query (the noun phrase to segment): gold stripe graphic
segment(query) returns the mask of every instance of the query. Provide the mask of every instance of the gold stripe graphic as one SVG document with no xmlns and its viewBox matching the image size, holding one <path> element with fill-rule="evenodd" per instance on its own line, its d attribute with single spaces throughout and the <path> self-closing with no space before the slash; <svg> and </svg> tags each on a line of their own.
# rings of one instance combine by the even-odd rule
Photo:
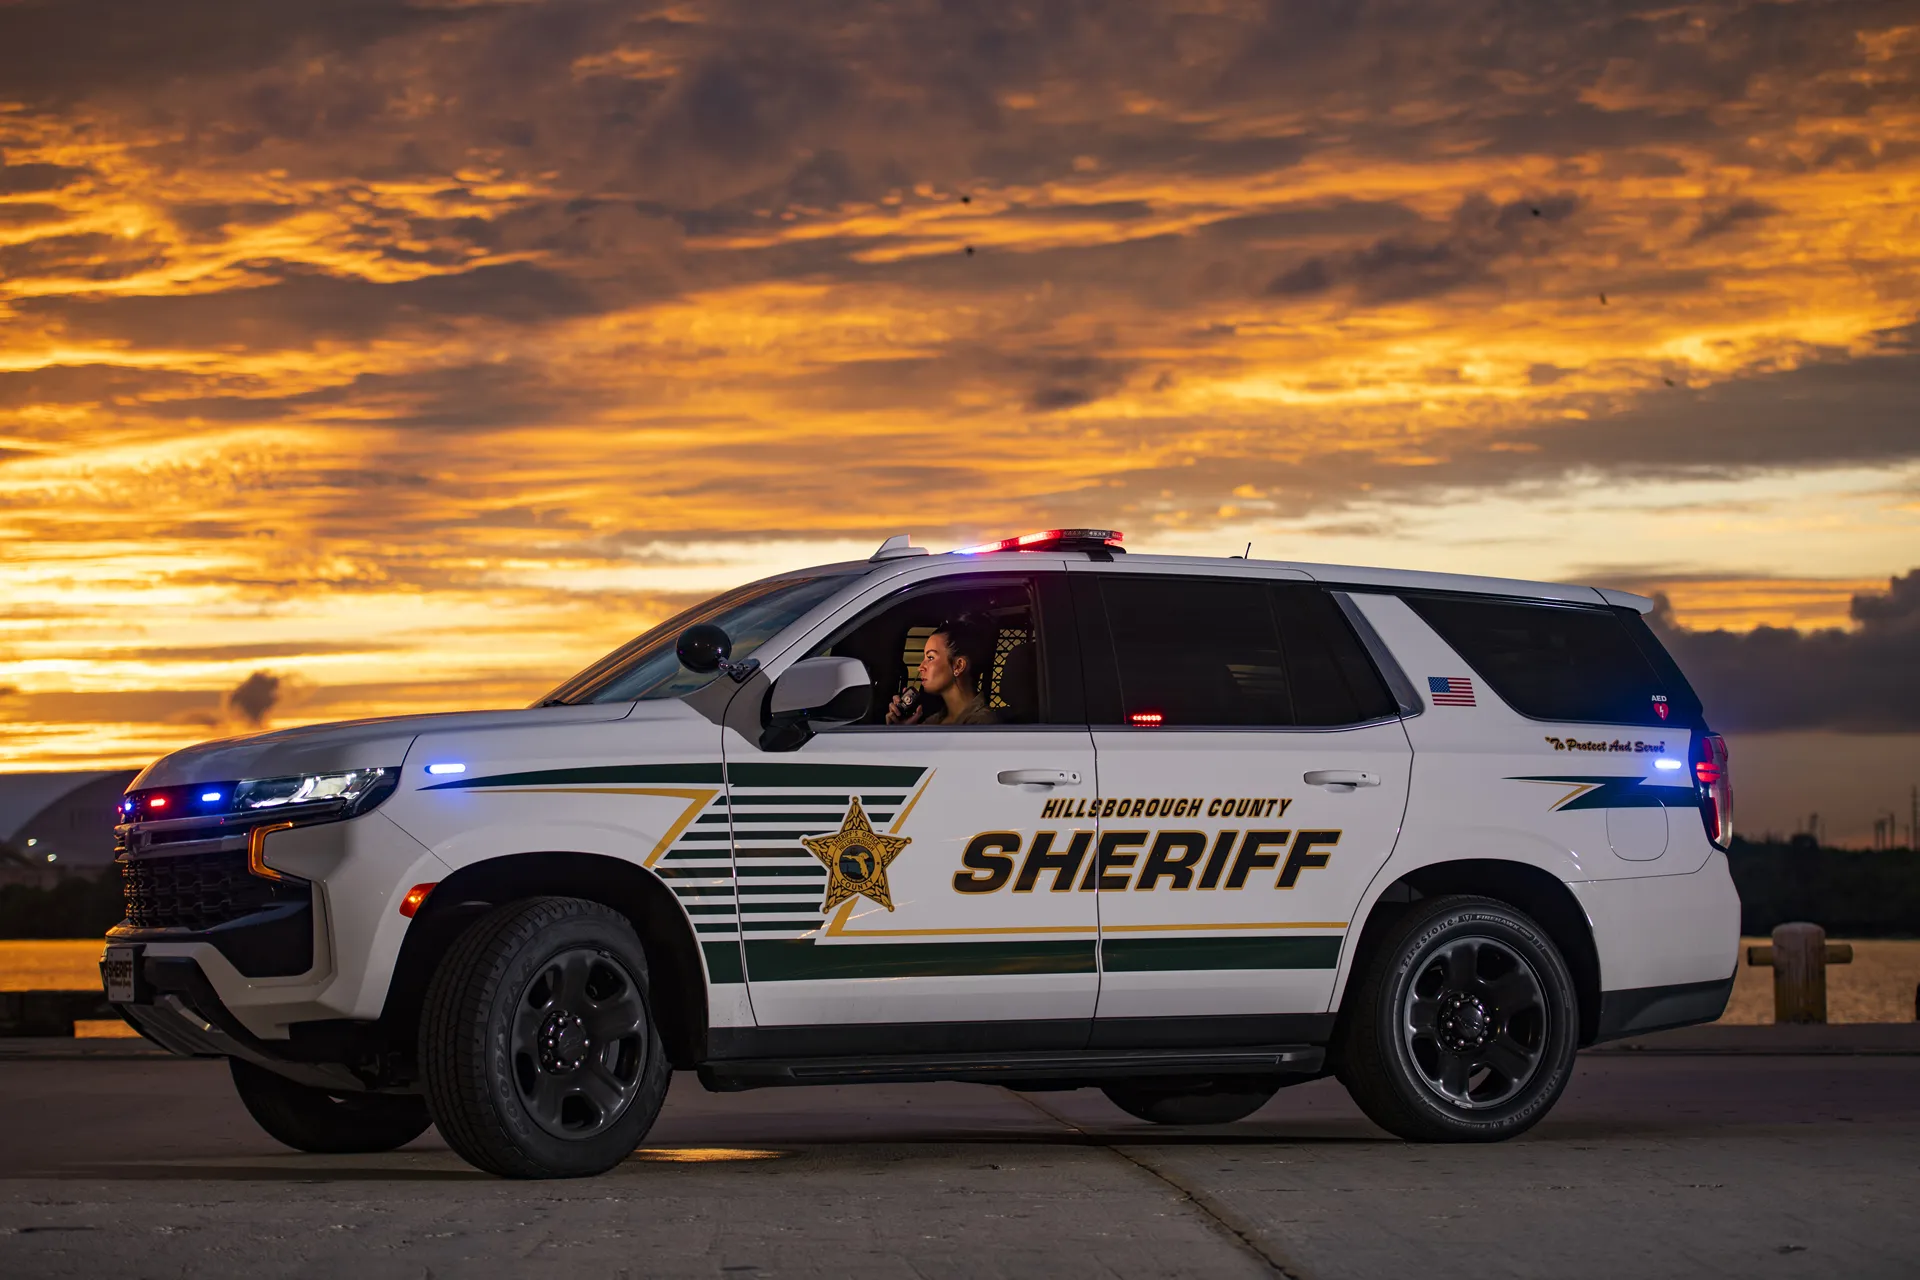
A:
<svg viewBox="0 0 1920 1280">
<path fill-rule="evenodd" d="M 494 790 L 492 794 L 564 793 L 656 796 L 689 800 L 689 805 L 644 859 L 643 864 L 650 869 L 713 798 L 719 794 L 719 788 L 631 787 L 533 787 Z"/>
</svg>

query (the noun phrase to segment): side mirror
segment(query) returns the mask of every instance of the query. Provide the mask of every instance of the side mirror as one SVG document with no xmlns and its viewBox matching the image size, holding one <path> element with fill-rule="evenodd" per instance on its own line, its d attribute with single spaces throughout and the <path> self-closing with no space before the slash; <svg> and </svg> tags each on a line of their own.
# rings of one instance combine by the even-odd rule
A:
<svg viewBox="0 0 1920 1280">
<path fill-rule="evenodd" d="M 677 639 L 676 654 L 681 665 L 696 673 L 707 674 L 720 670 L 722 665 L 730 656 L 732 647 L 730 638 L 722 628 L 711 624 L 697 624 L 684 630 Z"/>
<path fill-rule="evenodd" d="M 774 681 L 769 697 L 768 712 L 775 720 L 803 720 L 812 724 L 847 724 L 865 717 L 871 704 L 872 681 L 862 661 L 849 657 L 814 657 L 797 662 Z"/>
</svg>

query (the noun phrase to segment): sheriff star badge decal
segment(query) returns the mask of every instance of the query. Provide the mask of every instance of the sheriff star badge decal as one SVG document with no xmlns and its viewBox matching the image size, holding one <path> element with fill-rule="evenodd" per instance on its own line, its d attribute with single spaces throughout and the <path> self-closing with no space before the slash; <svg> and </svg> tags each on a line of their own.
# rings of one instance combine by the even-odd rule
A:
<svg viewBox="0 0 1920 1280">
<path fill-rule="evenodd" d="M 842 902 L 860 895 L 892 911 L 886 868 L 912 840 L 874 831 L 856 794 L 838 833 L 801 838 L 801 843 L 826 866 L 829 877 L 821 912 L 828 912 Z"/>
</svg>

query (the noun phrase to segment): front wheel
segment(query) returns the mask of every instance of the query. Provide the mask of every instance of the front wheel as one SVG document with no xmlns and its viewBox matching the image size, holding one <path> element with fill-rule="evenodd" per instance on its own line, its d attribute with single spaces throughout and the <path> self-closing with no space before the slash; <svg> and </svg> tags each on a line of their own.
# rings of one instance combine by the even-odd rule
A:
<svg viewBox="0 0 1920 1280">
<path fill-rule="evenodd" d="M 665 1097 L 671 1071 L 651 1011 L 645 952 L 626 918 L 598 902 L 548 896 L 500 906 L 469 928 L 442 960 L 427 991 L 420 1034 L 420 1064 L 430 1110 L 447 1143 L 473 1166 L 502 1176 L 536 1178 L 588 1176 L 613 1168 L 630 1154 L 651 1126 Z"/>
<path fill-rule="evenodd" d="M 298 1083 L 240 1058 L 229 1059 L 232 1078 L 242 1103 L 261 1128 L 278 1141 L 299 1151 L 332 1154 L 385 1152 L 399 1148 L 422 1134 L 432 1124 L 425 1101 L 417 1096 L 345 1092 L 337 1093 Z"/>
<path fill-rule="evenodd" d="M 1420 903 L 1393 925 L 1362 973 L 1355 974 L 1354 1002 L 1339 1045 L 1340 1077 L 1357 1104 L 1377 1125 L 1413 1141 L 1498 1141 L 1526 1131 L 1553 1106 L 1569 1079 L 1577 1047 L 1578 1005 L 1567 966 L 1547 934 L 1526 914 L 1493 899 L 1452 894 Z"/>
</svg>

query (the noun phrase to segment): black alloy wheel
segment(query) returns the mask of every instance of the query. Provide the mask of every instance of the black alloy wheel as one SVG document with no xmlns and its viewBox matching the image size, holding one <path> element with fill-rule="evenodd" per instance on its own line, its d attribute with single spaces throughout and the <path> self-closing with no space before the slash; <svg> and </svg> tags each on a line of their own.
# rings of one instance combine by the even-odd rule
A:
<svg viewBox="0 0 1920 1280">
<path fill-rule="evenodd" d="M 1451 895 L 1418 902 L 1392 925 L 1350 980 L 1335 1053 L 1338 1075 L 1369 1118 L 1394 1134 L 1415 1141 L 1496 1141 L 1525 1132 L 1551 1108 L 1569 1080 L 1578 1040 L 1578 1005 L 1568 969 L 1551 939 L 1536 922 L 1510 905 L 1487 898 Z"/>
<path fill-rule="evenodd" d="M 1513 947 L 1492 936 L 1468 934 L 1453 937 L 1426 954 L 1422 967 L 1401 996 L 1403 1040 L 1421 1080 L 1428 1088 L 1457 1107 L 1472 1110 L 1494 1109 L 1521 1092 L 1537 1073 L 1544 1058 L 1549 1014 L 1541 981 L 1530 963 Z"/>
<path fill-rule="evenodd" d="M 651 1016 L 646 956 L 627 918 L 601 904 L 574 898 L 543 897 L 500 906 L 470 926 L 442 959 L 427 992 L 420 1034 L 420 1068 L 434 1120 L 451 1147 L 474 1166 L 503 1176 L 535 1178 L 587 1176 L 613 1168 L 631 1153 L 657 1117 L 671 1074 L 665 1050 Z"/>
<path fill-rule="evenodd" d="M 641 1089 L 647 1039 L 647 1012 L 638 984 L 617 958 L 599 949 L 578 946 L 553 957 L 526 984 L 515 1006 L 511 1042 L 513 1072 L 523 1107 L 543 1130 L 560 1139 L 583 1138 L 603 1131 L 623 1115 Z"/>
</svg>

